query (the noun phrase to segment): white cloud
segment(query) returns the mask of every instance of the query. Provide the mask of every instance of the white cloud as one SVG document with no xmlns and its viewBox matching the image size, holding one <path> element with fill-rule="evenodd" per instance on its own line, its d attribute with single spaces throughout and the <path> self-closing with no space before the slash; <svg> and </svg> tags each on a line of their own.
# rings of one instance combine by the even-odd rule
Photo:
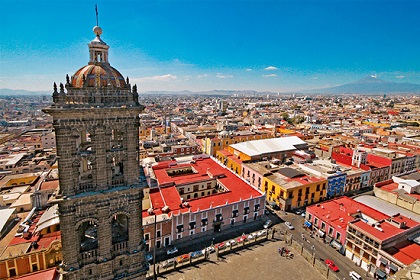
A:
<svg viewBox="0 0 420 280">
<path fill-rule="evenodd" d="M 265 70 L 277 70 L 278 68 L 274 66 L 269 66 L 264 69 Z"/>
<path fill-rule="evenodd" d="M 201 74 L 203 75 L 198 75 L 197 78 L 200 78 L 198 79 L 203 78 L 204 78 L 208 76 L 207 74 Z"/>
<path fill-rule="evenodd" d="M 223 79 L 227 78 L 231 78 L 234 76 L 230 75 L 222 75 L 221 73 L 217 73 L 216 77 L 219 78 Z"/>
<path fill-rule="evenodd" d="M 400 79 L 402 79 L 406 77 L 402 75 L 397 75 L 399 76 L 395 76 L 395 78 Z"/>
<path fill-rule="evenodd" d="M 373 78 L 377 78 L 377 74 L 372 74 L 371 77 Z"/>
<path fill-rule="evenodd" d="M 136 79 L 137 80 L 141 82 L 150 81 L 169 81 L 176 80 L 177 78 L 177 76 L 171 74 L 168 74 L 159 76 L 144 77 Z"/>
<path fill-rule="evenodd" d="M 278 75 L 274 74 L 270 74 L 266 75 L 261 75 L 264 77 L 275 77 Z"/>
<path fill-rule="evenodd" d="M 250 68 L 247 68 L 246 71 L 254 71 Z"/>
</svg>

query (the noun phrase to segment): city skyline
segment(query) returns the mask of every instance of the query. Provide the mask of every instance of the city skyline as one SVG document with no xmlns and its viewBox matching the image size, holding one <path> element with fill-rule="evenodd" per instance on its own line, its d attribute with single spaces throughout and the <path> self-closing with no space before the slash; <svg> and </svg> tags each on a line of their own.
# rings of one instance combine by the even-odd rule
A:
<svg viewBox="0 0 420 280">
<path fill-rule="evenodd" d="M 416 48 L 420 45 L 420 27 L 417 23 L 416 12 L 420 7 L 420 1 L 261 1 L 159 1 L 151 3 L 130 1 L 121 3 L 84 1 L 58 3 L 51 1 L 1 1 L 0 22 L 2 27 L 0 33 L 0 88 L 31 90 L 51 90 L 53 82 L 64 82 L 66 74 L 73 75 L 77 70 L 88 62 L 88 49 L 86 44 L 94 38 L 92 30 L 96 23 L 94 4 L 98 4 L 99 24 L 103 30 L 102 38 L 110 47 L 110 63 L 142 91 L 169 91 L 190 90 L 195 91 L 219 89 L 273 91 L 283 92 L 328 87 L 355 81 L 367 75 L 375 75 L 379 78 L 396 82 L 420 83 L 420 54 Z"/>
</svg>

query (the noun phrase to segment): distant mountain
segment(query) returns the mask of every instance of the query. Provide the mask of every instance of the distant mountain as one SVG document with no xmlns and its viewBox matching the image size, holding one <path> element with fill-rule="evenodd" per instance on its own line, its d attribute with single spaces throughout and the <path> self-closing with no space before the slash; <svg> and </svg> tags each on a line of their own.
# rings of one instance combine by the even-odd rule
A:
<svg viewBox="0 0 420 280">
<path fill-rule="evenodd" d="M 195 95 L 216 96 L 230 96 L 235 94 L 239 96 L 244 95 L 261 95 L 268 94 L 272 95 L 277 93 L 271 92 L 263 92 L 252 90 L 218 90 L 200 91 L 192 92 L 194 91 L 185 90 L 183 91 L 151 91 L 141 92 L 141 94 L 144 94 L 149 95 L 147 94 L 154 95 L 158 94 L 161 95 Z"/>
<path fill-rule="evenodd" d="M 16 90 L 4 88 L 1 88 L 0 91 L 0 96 L 40 96 L 45 95 L 49 96 L 52 95 L 52 91 L 34 91 L 20 90 Z"/>
<path fill-rule="evenodd" d="M 394 93 L 407 94 L 420 94 L 420 84 L 406 83 L 401 83 L 393 82 L 382 80 L 378 78 L 374 75 L 370 75 L 362 79 L 351 83 L 350 83 L 328 88 L 310 90 L 305 92 L 331 94 L 390 94 Z"/>
</svg>

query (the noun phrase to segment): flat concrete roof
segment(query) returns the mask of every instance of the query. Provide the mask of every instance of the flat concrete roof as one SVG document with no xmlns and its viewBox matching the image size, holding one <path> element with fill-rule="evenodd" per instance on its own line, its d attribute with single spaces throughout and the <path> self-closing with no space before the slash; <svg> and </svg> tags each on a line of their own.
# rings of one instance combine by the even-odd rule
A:
<svg viewBox="0 0 420 280">
<path fill-rule="evenodd" d="M 417 222 L 420 222 L 420 215 L 391 203 L 381 199 L 374 196 L 367 195 L 363 195 L 355 198 L 353 199 L 364 204 L 368 205 L 373 208 L 387 215 L 392 216 L 398 213 L 411 219 Z"/>
</svg>

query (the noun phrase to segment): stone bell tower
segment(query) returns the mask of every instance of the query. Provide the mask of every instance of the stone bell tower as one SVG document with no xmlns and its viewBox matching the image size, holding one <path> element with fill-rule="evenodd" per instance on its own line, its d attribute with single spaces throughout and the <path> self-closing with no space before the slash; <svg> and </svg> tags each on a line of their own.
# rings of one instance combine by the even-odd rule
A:
<svg viewBox="0 0 420 280">
<path fill-rule="evenodd" d="M 145 279 L 147 265 L 144 256 L 145 249 L 143 237 L 141 212 L 142 208 L 143 185 L 139 183 L 139 115 L 144 107 L 139 104 L 136 84 L 132 88 L 129 79 L 125 79 L 115 68 L 111 67 L 108 61 L 108 45 L 101 39 L 102 29 L 96 25 L 93 30 L 96 36 L 89 44 L 89 63 L 77 71 L 71 78 L 67 75 L 65 86 L 61 83 L 58 90 L 54 83 L 53 103 L 50 107 L 42 110 L 52 116 L 56 137 L 60 190 L 53 201 L 58 202 L 63 254 L 63 264 L 62 269 L 64 279 Z"/>
</svg>

